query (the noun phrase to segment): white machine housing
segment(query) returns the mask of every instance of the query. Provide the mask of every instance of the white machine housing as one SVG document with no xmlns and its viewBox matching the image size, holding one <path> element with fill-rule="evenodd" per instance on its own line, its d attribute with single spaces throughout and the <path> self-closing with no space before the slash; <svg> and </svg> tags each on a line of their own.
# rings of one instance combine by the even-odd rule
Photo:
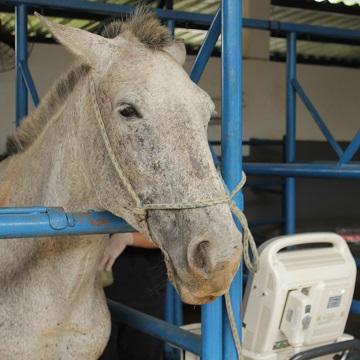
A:
<svg viewBox="0 0 360 360">
<path fill-rule="evenodd" d="M 266 242 L 259 248 L 260 266 L 258 272 L 249 276 L 244 298 L 243 315 L 243 343 L 244 359 L 249 360 L 279 360 L 288 359 L 297 352 L 338 341 L 348 340 L 353 337 L 343 334 L 353 296 L 357 271 L 355 261 L 344 239 L 339 235 L 332 233 L 307 233 L 277 237 Z M 308 245 L 305 247 L 298 247 L 298 245 Z"/>
</svg>

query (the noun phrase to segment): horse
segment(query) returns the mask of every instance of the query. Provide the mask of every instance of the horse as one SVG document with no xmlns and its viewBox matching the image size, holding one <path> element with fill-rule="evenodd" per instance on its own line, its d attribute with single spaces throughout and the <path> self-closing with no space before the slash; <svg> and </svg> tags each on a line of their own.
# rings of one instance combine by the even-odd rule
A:
<svg viewBox="0 0 360 360">
<path fill-rule="evenodd" d="M 207 207 L 162 209 L 150 207 L 142 217 L 135 212 L 137 198 L 145 206 L 155 204 L 180 204 L 227 197 L 227 193 L 214 165 L 207 141 L 207 126 L 215 107 L 208 94 L 192 82 L 182 66 L 186 56 L 184 43 L 172 39 L 169 31 L 153 13 L 139 9 L 120 26 L 111 25 L 106 37 L 51 22 L 38 15 L 61 44 L 77 56 L 78 61 L 53 86 L 37 107 L 8 138 L 5 152 L 0 163 L 0 206 L 41 206 L 61 207 L 68 212 L 92 210 L 109 212 L 124 219 L 135 229 L 144 232 L 140 221 L 145 219 L 150 237 L 164 253 L 168 275 L 183 301 L 190 304 L 205 304 L 226 293 L 239 266 L 242 252 L 242 237 L 233 220 L 228 202 L 220 202 Z M 97 269 L 109 235 L 88 235 L 41 238 L 11 239 L 0 241 L 0 356 L 2 360 L 97 359 L 104 350 L 110 331 L 110 317 Z M 121 168 L 122 174 L 135 194 L 133 197 L 120 178 L 116 164 Z M 98 116 L 104 124 L 101 131 L 98 126 Z M 102 131 L 108 135 L 108 144 L 103 140 Z M 113 160 L 106 149 L 111 146 Z"/>
</svg>

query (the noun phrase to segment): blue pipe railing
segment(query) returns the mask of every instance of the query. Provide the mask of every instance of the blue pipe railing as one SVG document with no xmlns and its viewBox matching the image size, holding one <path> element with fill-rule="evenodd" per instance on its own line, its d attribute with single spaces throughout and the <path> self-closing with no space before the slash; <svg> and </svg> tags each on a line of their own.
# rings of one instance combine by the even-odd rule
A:
<svg viewBox="0 0 360 360">
<path fill-rule="evenodd" d="M 222 176 L 230 192 L 237 186 L 241 179 L 242 167 L 242 146 L 240 146 L 242 139 L 242 1 L 222 0 L 222 50 L 221 54 L 222 58 L 222 132 L 221 136 L 222 142 L 221 162 Z M 239 299 L 242 299 L 242 274 L 243 270 L 241 265 L 239 270 L 235 276 L 229 291 L 233 313 L 235 314 L 235 322 L 239 338 L 242 339 L 242 323 Z M 224 315 L 223 320 L 223 359 L 237 359 L 237 353 L 228 317 Z M 233 199 L 242 211 L 244 208 L 243 192 L 239 192 Z M 222 308 L 223 315 L 227 314 L 224 302 L 223 300 Z M 241 226 L 239 222 L 235 221 L 239 230 Z"/>
<path fill-rule="evenodd" d="M 287 83 L 286 88 L 287 92 L 286 107 L 286 127 L 285 150 L 285 161 L 287 166 L 296 160 L 296 94 L 294 89 L 291 85 L 292 80 L 296 79 L 296 32 L 292 32 L 287 35 L 287 61 L 286 65 Z M 296 217 L 294 204 L 296 200 L 295 186 L 296 186 L 294 176 L 286 178 L 285 188 L 284 211 L 285 223 L 284 234 L 291 234 L 295 233 L 295 221 Z"/>
<path fill-rule="evenodd" d="M 201 336 L 182 329 L 146 314 L 140 312 L 113 301 L 107 300 L 109 309 L 110 309 L 113 319 L 124 324 L 134 327 L 142 331 L 181 348 L 200 356 L 202 352 Z"/>
<path fill-rule="evenodd" d="M 16 125 L 19 126 L 21 119 L 28 115 L 28 109 L 27 90 L 26 85 L 21 69 L 21 64 L 27 63 L 28 56 L 27 41 L 27 6 L 23 5 L 18 5 L 15 12 L 16 16 L 16 23 L 15 28 L 16 32 L 15 39 L 15 60 L 16 68 L 15 66 L 16 78 Z"/>
<path fill-rule="evenodd" d="M 339 166 L 335 164 L 327 163 L 322 163 L 317 163 L 274 163 L 244 163 L 243 167 L 245 172 L 248 174 L 259 175 L 266 175 L 287 177 L 306 178 L 311 178 L 356 179 L 360 179 L 360 164 L 355 163 Z M 290 201 L 288 205 L 291 205 Z"/>
<path fill-rule="evenodd" d="M 182 303 L 175 289 L 169 280 L 167 283 L 165 301 L 166 299 L 165 313 L 164 320 L 168 323 L 179 327 L 183 325 L 183 316 Z M 170 344 L 165 344 L 166 359 L 171 355 L 178 357 L 180 356 L 179 350 L 174 348 Z"/>
<path fill-rule="evenodd" d="M 241 35 L 238 30 L 242 28 L 237 18 L 241 13 L 241 1 L 233 0 L 224 0 L 222 9 L 223 31 L 223 71 L 224 87 L 223 96 L 225 100 L 223 115 L 225 134 L 229 134 L 229 128 L 235 132 L 237 140 L 236 145 L 232 139 L 223 139 L 223 162 L 228 163 L 231 158 L 238 167 L 232 168 L 225 164 L 224 177 L 230 189 L 237 182 L 241 167 L 241 149 L 236 149 L 241 139 L 241 85 L 241 45 L 238 41 Z M 16 40 L 17 44 L 17 82 L 19 97 L 17 101 L 17 119 L 19 120 L 27 114 L 27 88 L 32 93 L 33 84 L 27 68 L 26 27 L 27 6 L 65 10 L 79 10 L 101 15 L 127 14 L 133 11 L 133 7 L 129 6 L 73 0 L 54 1 L 46 0 L 0 0 L 0 3 L 12 4 L 16 5 L 17 30 Z M 118 219 L 111 220 L 109 225 L 102 224 L 105 214 L 98 215 L 92 213 L 83 219 L 81 213 L 65 214 L 57 209 L 48 210 L 30 214 L 19 214 L 7 215 L 7 226 L 22 228 L 16 236 L 36 236 L 27 228 L 41 236 L 53 236 L 49 233 L 66 234 L 82 223 L 75 220 L 82 220 L 89 223 L 80 231 L 76 230 L 75 234 L 105 233 L 127 231 L 133 230 Z M 287 146 L 290 151 L 286 164 L 244 164 L 245 172 L 262 175 L 273 175 L 289 177 L 327 177 L 360 178 L 360 164 L 347 164 L 359 147 L 360 137 L 359 132 L 342 156 L 337 167 L 327 164 L 295 164 L 295 136 L 291 136 Z M 197 345 L 191 350 L 184 345 L 187 349 L 208 359 L 233 358 L 234 348 L 227 323 L 223 329 L 224 339 L 214 336 L 214 327 L 219 334 L 224 313 L 220 300 L 203 307 L 203 327 L 202 346 Z M 360 31 L 325 28 L 313 26 L 245 19 L 243 19 L 243 27 L 292 32 L 288 37 L 289 44 L 288 57 L 292 61 L 288 66 L 289 79 L 296 79 L 296 34 L 307 32 L 326 37 L 360 39 Z M 210 25 L 214 17 L 210 15 L 164 10 L 154 10 L 162 20 L 195 22 Z M 232 287 L 232 298 L 241 299 L 241 273 L 239 273 Z M 294 192 L 295 188 L 293 179 L 288 179 L 288 205 L 295 206 Z M 30 223 L 35 220 L 47 227 L 43 233 L 33 229 Z M 295 116 L 290 115 L 288 127 L 291 135 L 295 135 Z M 295 98 L 292 93 L 288 107 L 289 114 L 294 114 Z M 203 68 L 207 61 L 206 56 L 199 58 L 198 68 Z M 215 41 L 216 35 L 215 29 L 207 44 Z M 240 195 L 236 200 L 242 208 L 243 199 Z M 293 211 L 287 218 L 287 222 L 296 217 Z M 290 224 L 287 232 L 294 232 L 294 224 Z M 204 48 L 203 52 L 209 54 L 211 50 Z M 354 302 L 356 312 L 359 304 Z M 97 227 L 87 218 L 97 223 Z M 237 318 L 239 328 L 241 319 Z M 8 233 L 3 236 L 15 236 Z M 36 104 L 36 94 L 33 98 Z M 236 310 L 239 304 L 235 304 Z M 214 29 L 219 25 L 214 25 Z"/>
<path fill-rule="evenodd" d="M 0 208 L 0 239 L 13 238 L 45 237 L 50 236 L 86 235 L 95 234 L 108 234 L 120 232 L 131 232 L 136 231 L 122 219 L 108 212 L 94 212 L 96 211 L 67 213 L 61 208 L 33 207 L 35 208 Z"/>
<path fill-rule="evenodd" d="M 22 4 L 33 7 L 38 8 L 68 11 L 70 16 L 73 11 L 80 11 L 87 14 L 106 15 L 112 15 L 121 14 L 126 15 L 132 13 L 134 6 L 76 0 L 64 0 L 60 1 L 48 0 L 1 0 L 0 3 L 17 6 Z M 360 30 L 353 30 L 302 24 L 297 24 L 285 22 L 261 20 L 255 19 L 243 18 L 243 27 L 253 29 L 283 32 L 283 33 L 308 34 L 316 35 L 320 37 L 328 38 L 331 37 L 335 43 L 337 38 L 340 43 L 342 39 L 347 39 L 360 40 Z M 195 23 L 209 25 L 213 22 L 214 15 L 207 14 L 193 13 L 182 11 L 177 11 L 162 9 L 155 9 L 154 11 L 161 20 L 172 20 L 176 22 L 184 21 L 190 24 Z"/>
<path fill-rule="evenodd" d="M 3 4 L 18 6 L 22 4 L 35 8 L 52 9 L 54 10 L 69 11 L 69 17 L 72 17 L 72 11 L 80 11 L 87 14 L 104 15 L 131 15 L 134 11 L 134 6 L 91 1 L 73 0 L 63 0 L 59 1 L 53 0 L 2 0 L 0 3 L 5 3 Z M 214 16 L 207 14 L 193 13 L 182 11 L 177 11 L 162 9 L 154 9 L 154 11 L 160 20 L 171 20 L 176 22 L 185 21 L 188 23 L 196 23 L 210 25 L 213 20 Z"/>
</svg>

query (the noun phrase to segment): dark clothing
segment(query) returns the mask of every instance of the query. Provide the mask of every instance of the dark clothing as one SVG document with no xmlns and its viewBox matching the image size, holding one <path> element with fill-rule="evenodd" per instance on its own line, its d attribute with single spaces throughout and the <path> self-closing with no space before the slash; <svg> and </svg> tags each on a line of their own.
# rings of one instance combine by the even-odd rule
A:
<svg viewBox="0 0 360 360">
<path fill-rule="evenodd" d="M 115 283 L 104 289 L 107 298 L 116 301 L 140 311 L 158 318 L 163 319 L 164 315 L 164 304 L 167 278 L 164 260 L 160 250 L 150 250 L 131 247 L 127 247 L 116 261 L 112 269 Z M 160 340 L 156 339 L 133 328 L 123 324 L 112 321 L 112 330 L 108 344 L 100 360 L 159 360 L 162 358 L 163 344 Z"/>
</svg>

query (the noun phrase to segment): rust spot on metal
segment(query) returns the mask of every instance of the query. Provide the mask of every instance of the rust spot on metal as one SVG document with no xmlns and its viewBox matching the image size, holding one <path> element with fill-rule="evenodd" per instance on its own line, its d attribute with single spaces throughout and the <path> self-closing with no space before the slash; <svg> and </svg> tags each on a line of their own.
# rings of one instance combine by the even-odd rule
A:
<svg viewBox="0 0 360 360">
<path fill-rule="evenodd" d="M 91 225 L 95 226 L 99 226 L 101 225 L 97 222 L 91 219 L 90 222 Z"/>
<path fill-rule="evenodd" d="M 84 220 L 77 219 L 76 222 L 79 223 L 84 224 Z"/>
<path fill-rule="evenodd" d="M 94 226 L 97 226 L 106 225 L 110 223 L 108 219 L 106 219 L 102 218 L 94 220 L 93 219 L 89 220 L 90 224 Z"/>
<path fill-rule="evenodd" d="M 101 224 L 106 225 L 110 224 L 110 221 L 107 219 L 98 219 L 97 222 Z"/>
</svg>

